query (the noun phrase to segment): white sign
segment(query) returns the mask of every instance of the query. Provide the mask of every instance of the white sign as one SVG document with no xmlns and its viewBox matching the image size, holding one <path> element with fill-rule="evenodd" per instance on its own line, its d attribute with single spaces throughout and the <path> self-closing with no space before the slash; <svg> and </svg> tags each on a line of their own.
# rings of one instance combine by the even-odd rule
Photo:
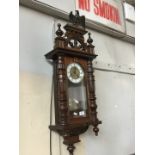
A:
<svg viewBox="0 0 155 155">
<path fill-rule="evenodd" d="M 131 21 L 135 22 L 135 11 L 133 6 L 127 3 L 124 3 L 125 14 L 125 18 Z"/>
<path fill-rule="evenodd" d="M 124 14 L 123 11 L 123 5 L 121 0 L 76 0 L 76 9 L 79 10 L 80 14 L 81 15 L 85 15 L 86 18 L 98 23 L 102 24 L 110 28 L 114 29 L 118 31 L 125 32 Z"/>
</svg>

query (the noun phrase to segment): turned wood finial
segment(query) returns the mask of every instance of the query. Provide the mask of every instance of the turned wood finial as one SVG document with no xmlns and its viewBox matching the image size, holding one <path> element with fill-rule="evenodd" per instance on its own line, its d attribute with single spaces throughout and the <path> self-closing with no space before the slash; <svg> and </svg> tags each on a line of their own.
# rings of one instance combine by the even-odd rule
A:
<svg viewBox="0 0 155 155">
<path fill-rule="evenodd" d="M 61 29 L 61 24 L 59 22 L 58 25 L 57 24 L 58 27 L 58 31 L 57 29 L 56 34 L 59 38 L 60 37 L 63 35 L 63 31 Z"/>
<path fill-rule="evenodd" d="M 75 148 L 73 144 L 69 144 L 67 148 L 68 152 L 69 150 L 70 155 L 74 155 L 73 154 Z"/>
<path fill-rule="evenodd" d="M 93 39 L 91 37 L 91 33 L 89 31 L 88 36 L 89 36 L 87 40 L 87 41 L 91 46 L 93 42 Z"/>
<path fill-rule="evenodd" d="M 93 131 L 94 131 L 96 136 L 98 136 L 99 129 L 96 125 L 93 129 Z"/>
</svg>

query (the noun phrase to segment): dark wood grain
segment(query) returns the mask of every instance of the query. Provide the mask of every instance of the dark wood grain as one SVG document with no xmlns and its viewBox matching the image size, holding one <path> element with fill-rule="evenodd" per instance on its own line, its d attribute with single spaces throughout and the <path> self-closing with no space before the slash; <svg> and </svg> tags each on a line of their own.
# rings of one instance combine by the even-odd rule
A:
<svg viewBox="0 0 155 155">
<path fill-rule="evenodd" d="M 90 125 L 94 126 L 93 130 L 95 133 L 97 136 L 99 131 L 98 126 L 102 122 L 97 119 L 97 108 L 95 90 L 95 79 L 93 71 L 93 67 L 92 62 L 97 56 L 94 51 L 93 38 L 92 40 L 91 35 L 89 32 L 87 42 L 85 42 L 84 36 L 87 32 L 84 27 L 85 23 L 80 23 L 83 21 L 84 17 L 82 17 L 83 19 L 80 19 L 80 16 L 77 17 L 72 15 L 72 22 L 67 24 L 64 26 L 65 32 L 61 31 L 61 26 L 62 25 L 58 24 L 58 29 L 56 32 L 57 37 L 55 38 L 55 42 L 54 49 L 44 56 L 48 59 L 52 59 L 54 63 L 54 84 L 55 106 L 55 125 L 50 125 L 49 128 L 51 130 L 57 132 L 64 137 L 64 144 L 67 145 L 67 149 L 71 155 L 73 155 L 75 148 L 74 143 L 80 142 L 79 135 L 87 131 Z M 66 70 L 68 65 L 72 63 L 78 63 L 83 68 L 84 72 L 84 80 L 83 78 L 86 94 L 87 103 L 86 117 L 73 117 L 70 112 L 69 109 L 68 86 L 68 82 Z M 76 19 L 73 18 L 76 17 Z"/>
</svg>

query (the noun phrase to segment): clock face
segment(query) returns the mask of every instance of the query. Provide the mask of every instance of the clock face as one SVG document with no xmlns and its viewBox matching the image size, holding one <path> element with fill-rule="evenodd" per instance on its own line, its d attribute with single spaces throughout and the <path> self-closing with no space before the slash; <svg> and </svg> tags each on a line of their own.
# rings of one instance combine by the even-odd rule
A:
<svg viewBox="0 0 155 155">
<path fill-rule="evenodd" d="M 84 76 L 84 72 L 81 66 L 77 63 L 72 63 L 68 65 L 67 68 L 67 76 L 69 80 L 73 83 L 80 83 L 82 80 Z"/>
</svg>

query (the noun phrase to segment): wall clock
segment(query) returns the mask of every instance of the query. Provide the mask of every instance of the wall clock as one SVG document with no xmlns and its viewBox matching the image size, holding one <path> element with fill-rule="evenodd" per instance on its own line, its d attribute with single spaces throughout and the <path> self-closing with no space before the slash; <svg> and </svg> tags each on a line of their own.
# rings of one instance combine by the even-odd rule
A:
<svg viewBox="0 0 155 155">
<path fill-rule="evenodd" d="M 69 22 L 64 27 L 65 33 L 61 30 L 61 26 L 62 25 L 58 24 L 58 30 L 56 31 L 56 35 L 54 49 L 45 55 L 46 59 L 52 59 L 54 66 L 54 84 L 55 106 L 55 125 L 50 125 L 49 129 L 60 134 L 64 139 L 63 144 L 67 145 L 67 149 L 71 155 L 73 154 L 75 148 L 74 143 L 80 142 L 79 135 L 87 131 L 88 127 L 91 125 L 93 126 L 93 130 L 95 133 L 97 136 L 99 131 L 98 126 L 102 122 L 97 119 L 97 108 L 95 92 L 95 80 L 93 72 L 93 67 L 92 62 L 97 56 L 94 51 L 93 41 L 89 32 L 87 42 L 85 42 L 84 36 L 87 32 L 85 29 L 85 16 L 80 16 L 77 10 L 74 16 L 72 12 L 69 15 Z"/>
</svg>

